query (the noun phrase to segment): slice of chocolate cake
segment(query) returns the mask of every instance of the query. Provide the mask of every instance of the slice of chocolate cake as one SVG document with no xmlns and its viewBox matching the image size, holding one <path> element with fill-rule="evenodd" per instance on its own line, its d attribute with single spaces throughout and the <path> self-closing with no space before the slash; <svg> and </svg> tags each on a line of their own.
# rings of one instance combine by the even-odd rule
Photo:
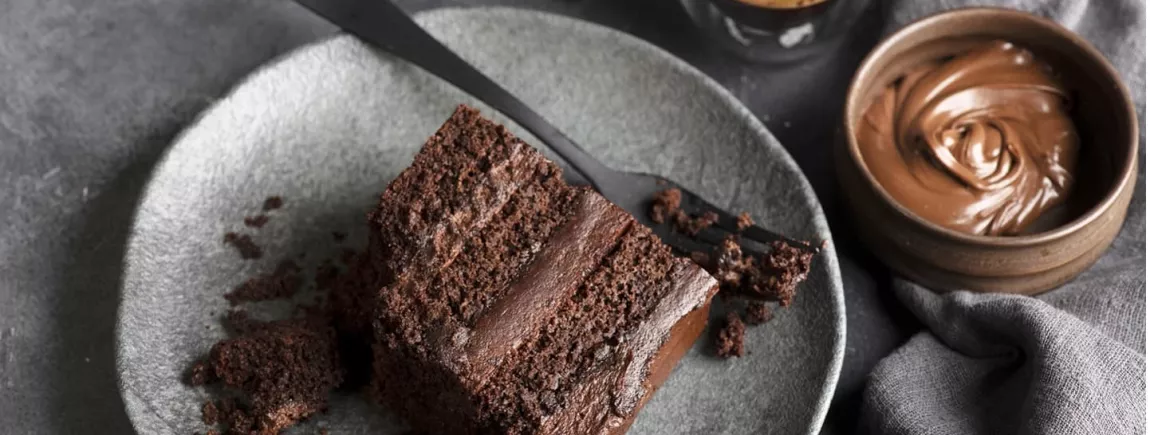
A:
<svg viewBox="0 0 1150 435">
<path fill-rule="evenodd" d="M 504 128 L 480 117 L 476 110 L 461 106 L 417 154 L 413 164 L 389 185 L 369 219 L 371 230 L 363 292 L 340 297 L 375 307 L 352 311 L 363 317 L 347 319 L 343 328 L 373 333 L 372 396 L 428 433 L 511 433 L 515 434 L 622 433 L 701 332 L 718 282 L 689 260 L 678 258 L 648 229 L 592 190 L 565 185 L 558 167 Z"/>
</svg>

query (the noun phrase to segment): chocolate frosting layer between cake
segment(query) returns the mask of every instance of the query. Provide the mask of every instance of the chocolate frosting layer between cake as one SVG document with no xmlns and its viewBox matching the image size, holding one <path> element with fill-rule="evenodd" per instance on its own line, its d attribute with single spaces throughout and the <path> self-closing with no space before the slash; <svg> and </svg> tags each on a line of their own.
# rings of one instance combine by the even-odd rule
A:
<svg viewBox="0 0 1150 435">
<path fill-rule="evenodd" d="M 507 294 L 479 318 L 465 348 L 465 357 L 472 363 L 473 379 L 480 383 L 474 386 L 480 387 L 508 354 L 536 334 L 541 325 L 553 317 L 561 304 L 577 290 L 586 274 L 609 252 L 615 242 L 634 220 L 598 194 L 584 190 L 579 198 L 573 215 L 511 287 Z"/>
</svg>

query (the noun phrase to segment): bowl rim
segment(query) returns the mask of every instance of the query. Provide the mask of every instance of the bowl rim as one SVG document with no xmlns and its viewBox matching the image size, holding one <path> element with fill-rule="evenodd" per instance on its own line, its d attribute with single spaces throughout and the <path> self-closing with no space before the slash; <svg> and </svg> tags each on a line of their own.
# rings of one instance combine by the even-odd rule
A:
<svg viewBox="0 0 1150 435">
<path fill-rule="evenodd" d="M 1109 60 L 1090 43 L 1077 34 L 1054 21 L 1034 14 L 1007 8 L 978 6 L 958 8 L 939 12 L 917 19 L 883 38 L 865 57 L 853 75 L 848 88 L 842 114 L 845 131 L 845 143 L 852 162 L 860 171 L 866 181 L 886 203 L 903 216 L 929 230 L 948 239 L 974 244 L 1004 247 L 1015 247 L 1039 245 L 1063 238 L 1078 231 L 1097 220 L 1116 204 L 1135 177 L 1130 176 L 1136 173 L 1139 139 L 1139 127 L 1136 112 L 1129 89 Z M 954 19 L 970 19 L 989 14 L 1004 15 L 1033 23 L 1072 44 L 1101 66 L 1122 96 L 1122 106 L 1130 135 L 1126 156 L 1118 175 L 1119 179 L 1101 200 L 1088 211 L 1074 220 L 1044 232 L 1017 236 L 991 236 L 963 233 L 923 219 L 894 199 L 877 181 L 863 160 L 857 144 L 856 128 L 849 116 L 850 108 L 856 105 L 864 92 L 860 85 L 861 78 L 882 66 L 877 59 L 891 50 L 893 45 L 907 35 L 919 32 L 930 28 L 940 21 Z"/>
</svg>

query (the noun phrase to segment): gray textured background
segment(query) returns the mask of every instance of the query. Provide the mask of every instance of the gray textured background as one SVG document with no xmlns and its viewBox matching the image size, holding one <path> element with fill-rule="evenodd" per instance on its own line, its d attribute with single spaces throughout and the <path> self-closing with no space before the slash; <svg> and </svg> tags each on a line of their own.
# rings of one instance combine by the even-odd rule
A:
<svg viewBox="0 0 1150 435">
<path fill-rule="evenodd" d="M 287 0 L 0 0 L 0 181 L 0 425 L 7 433 L 130 433 L 114 381 L 113 328 L 126 231 L 144 179 L 173 135 L 246 73 L 276 55 L 332 32 L 332 28 Z M 784 69 L 747 65 L 712 50 L 694 32 L 675 2 L 668 0 L 600 0 L 470 1 L 400 0 L 410 12 L 444 5 L 505 4 L 541 9 L 589 19 L 640 36 L 689 61 L 726 86 L 756 113 L 802 164 L 834 224 L 836 205 L 829 161 L 829 149 L 847 80 L 867 47 L 873 43 L 881 23 L 872 13 L 842 52 L 796 68 Z M 835 237 L 842 251 L 848 313 L 848 344 L 837 407 L 829 418 L 829 426 L 854 427 L 853 408 L 869 368 L 920 327 L 884 289 L 890 278 L 867 257 L 855 252 L 841 230 Z"/>
</svg>

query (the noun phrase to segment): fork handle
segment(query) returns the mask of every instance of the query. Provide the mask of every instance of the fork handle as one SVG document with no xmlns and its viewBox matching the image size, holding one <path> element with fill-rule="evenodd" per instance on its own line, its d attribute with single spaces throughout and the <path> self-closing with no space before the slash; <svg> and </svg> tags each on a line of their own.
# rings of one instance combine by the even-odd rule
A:
<svg viewBox="0 0 1150 435">
<path fill-rule="evenodd" d="M 300 4 L 324 17 L 344 30 L 373 45 L 419 66 L 496 109 L 530 132 L 559 155 L 599 191 L 613 172 L 589 154 L 513 95 L 462 59 L 416 24 L 411 18 L 390 0 L 297 0 Z"/>
</svg>

